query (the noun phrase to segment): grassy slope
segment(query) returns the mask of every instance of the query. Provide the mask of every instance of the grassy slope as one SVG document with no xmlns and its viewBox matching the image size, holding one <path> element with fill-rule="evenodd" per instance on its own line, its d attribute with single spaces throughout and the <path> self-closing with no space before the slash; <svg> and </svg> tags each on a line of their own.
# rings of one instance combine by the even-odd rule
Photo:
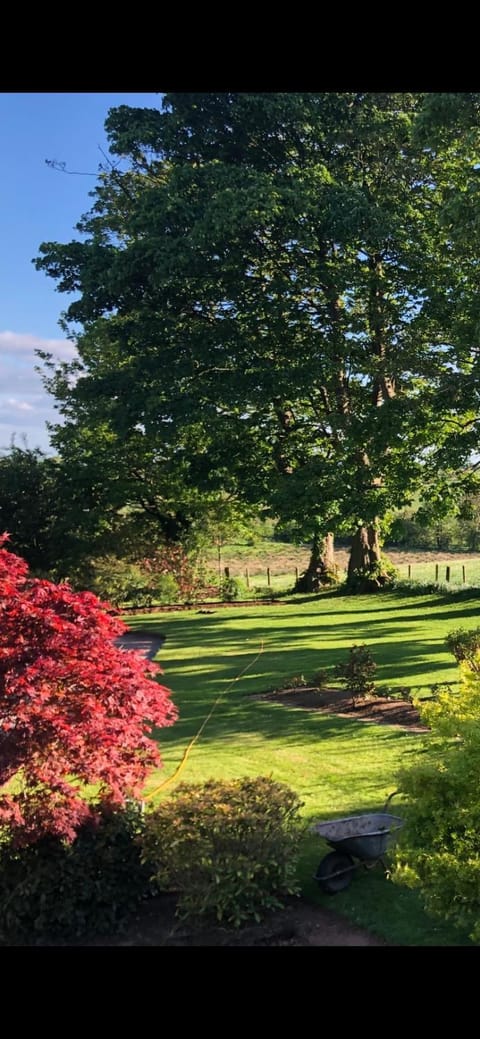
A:
<svg viewBox="0 0 480 1039">
<path fill-rule="evenodd" d="M 442 643 L 446 633 L 456 626 L 477 626 L 479 601 L 456 602 L 437 596 L 398 598 L 390 594 L 377 597 L 345 597 L 329 594 L 269 608 L 224 609 L 210 615 L 189 613 L 136 617 L 131 626 L 163 631 L 168 639 L 160 656 L 167 684 L 180 708 L 180 722 L 159 735 L 165 769 L 150 780 L 149 791 L 174 771 L 189 740 L 197 731 L 215 699 L 250 661 L 252 667 L 233 684 L 205 729 L 181 775 L 184 781 L 198 781 L 211 777 L 269 774 L 289 784 L 302 796 L 306 821 L 380 808 L 389 792 L 395 788 L 397 769 L 415 758 L 421 749 L 423 737 L 391 727 L 367 724 L 252 700 L 249 695 L 280 685 L 286 677 L 331 665 L 344 657 L 346 649 L 355 641 L 370 644 L 378 665 L 378 684 L 409 686 L 416 692 L 434 682 L 456 682 L 455 665 Z M 321 895 L 311 877 L 327 846 L 316 836 L 306 838 L 301 865 L 303 891 L 320 903 L 330 905 L 397 944 L 460 944 L 462 940 L 447 926 L 439 926 L 424 915 L 414 894 L 385 882 L 380 871 L 358 874 L 350 890 L 332 899 Z"/>
</svg>

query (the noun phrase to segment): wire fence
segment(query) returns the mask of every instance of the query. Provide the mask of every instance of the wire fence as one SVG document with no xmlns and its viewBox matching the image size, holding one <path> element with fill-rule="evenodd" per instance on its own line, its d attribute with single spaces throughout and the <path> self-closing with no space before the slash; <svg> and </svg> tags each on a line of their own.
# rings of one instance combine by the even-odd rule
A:
<svg viewBox="0 0 480 1039">
<path fill-rule="evenodd" d="M 401 579 L 418 582 L 476 586 L 480 586 L 480 558 L 463 559 L 459 561 L 433 560 L 403 563 L 394 563 Z M 265 564 L 263 570 L 256 564 L 251 567 L 247 566 L 234 566 L 222 568 L 225 578 L 233 577 L 242 581 L 248 590 L 261 586 L 278 590 L 294 586 L 301 572 L 298 567 L 292 567 L 287 571 L 279 566 Z M 346 575 L 346 569 L 340 568 L 339 575 L 340 579 Z"/>
</svg>

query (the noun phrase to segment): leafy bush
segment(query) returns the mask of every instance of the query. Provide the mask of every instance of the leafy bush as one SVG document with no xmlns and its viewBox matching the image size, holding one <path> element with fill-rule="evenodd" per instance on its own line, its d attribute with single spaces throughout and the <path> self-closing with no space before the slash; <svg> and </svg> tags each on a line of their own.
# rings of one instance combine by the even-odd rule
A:
<svg viewBox="0 0 480 1039">
<path fill-rule="evenodd" d="M 280 589 L 274 589 L 270 586 L 266 585 L 256 585 L 253 589 L 254 598 L 267 598 L 273 600 L 278 599 L 288 594 L 288 592 Z"/>
<path fill-rule="evenodd" d="M 317 669 L 312 676 L 312 684 L 321 690 L 327 687 L 330 680 L 330 674 L 328 669 Z"/>
<path fill-rule="evenodd" d="M 70 844 L 50 835 L 25 848 L 15 850 L 9 842 L 0 846 L 0 942 L 12 944 L 36 944 L 43 940 L 59 938 L 66 940 L 116 930 L 140 901 L 151 893 L 148 868 L 141 862 L 138 838 L 144 825 L 138 807 L 132 805 L 122 811 L 104 812 L 96 825 L 89 823 L 82 826 L 75 841 Z"/>
<path fill-rule="evenodd" d="M 455 601 L 466 601 L 478 598 L 479 587 L 474 585 L 467 585 L 457 586 L 446 582 L 424 581 L 419 581 L 408 579 L 400 579 L 395 581 L 393 586 L 396 594 L 405 595 L 409 597 L 426 595 L 427 594 L 439 594 Z"/>
<path fill-rule="evenodd" d="M 149 864 L 160 890 L 179 892 L 177 912 L 180 917 L 211 917 L 237 927 L 252 917 L 258 922 L 266 911 L 282 906 L 282 897 L 299 892 L 295 876 L 300 828 L 297 818 L 300 803 L 295 793 L 283 784 L 266 777 L 258 777 L 228 781 L 211 780 L 201 785 L 180 785 L 170 799 L 162 802 L 146 815 L 143 838 L 143 861 Z"/>
<path fill-rule="evenodd" d="M 196 601 L 202 594 L 202 579 L 184 548 L 180 545 L 167 544 L 155 550 L 148 558 L 141 560 L 139 565 L 154 583 L 162 576 L 168 576 L 174 580 L 177 586 L 180 600 L 187 603 Z"/>
<path fill-rule="evenodd" d="M 367 594 L 373 591 L 390 590 L 398 578 L 398 570 L 385 555 L 379 562 L 369 567 L 355 569 L 347 578 L 347 586 L 349 591 L 353 593 L 363 594 Z"/>
<path fill-rule="evenodd" d="M 220 594 L 222 601 L 227 602 L 233 601 L 244 595 L 245 589 L 243 583 L 238 579 L 231 577 L 224 577 L 220 586 Z"/>
<path fill-rule="evenodd" d="M 423 721 L 431 727 L 431 734 L 419 764 L 401 773 L 398 786 L 409 798 L 402 812 L 406 820 L 396 852 L 396 862 L 393 879 L 419 890 L 427 909 L 434 914 L 450 920 L 459 927 L 468 929 L 473 940 L 480 941 L 480 787 L 478 781 L 480 769 L 480 673 L 470 671 L 466 661 L 460 665 L 461 682 L 459 691 L 438 691 L 434 701 L 421 704 L 417 701 Z"/>
<path fill-rule="evenodd" d="M 408 798 L 404 811 L 406 823 L 397 848 L 394 880 L 419 890 L 429 911 L 450 920 L 459 927 L 468 929 L 473 940 L 480 941 L 480 788 L 478 782 L 480 767 L 480 671 L 478 664 L 480 633 L 478 628 L 471 631 L 458 629 L 450 633 L 446 641 L 452 653 L 460 663 L 460 685 L 458 690 L 438 685 L 432 688 L 434 696 L 430 702 L 416 702 L 422 718 L 432 731 L 419 764 L 401 773 L 398 785 Z"/>
<path fill-rule="evenodd" d="M 303 688 L 307 687 L 309 683 L 306 678 L 303 674 L 295 674 L 286 680 L 284 684 L 284 688 L 296 689 L 297 688 Z"/>
<path fill-rule="evenodd" d="M 480 672 L 480 627 L 469 630 L 461 628 L 455 630 L 449 633 L 445 640 L 445 644 L 458 662 L 466 662 L 470 670 L 476 672 Z"/>
<path fill-rule="evenodd" d="M 350 648 L 347 662 L 338 664 L 334 669 L 334 674 L 341 682 L 351 696 L 354 706 L 356 699 L 376 694 L 373 678 L 376 671 L 376 665 L 370 652 L 365 645 L 355 645 Z"/>
<path fill-rule="evenodd" d="M 107 599 L 114 605 L 149 606 L 153 603 L 162 603 L 166 604 L 178 602 L 180 595 L 178 586 L 173 575 L 168 573 L 162 573 L 150 572 L 140 565 L 110 556 L 94 561 L 94 578 L 90 585 L 90 589 L 102 598 Z"/>
<path fill-rule="evenodd" d="M 410 579 L 399 579 L 394 582 L 394 586 L 395 592 L 401 595 L 412 596 L 418 596 L 447 591 L 445 587 L 434 581 L 414 581 Z"/>
</svg>

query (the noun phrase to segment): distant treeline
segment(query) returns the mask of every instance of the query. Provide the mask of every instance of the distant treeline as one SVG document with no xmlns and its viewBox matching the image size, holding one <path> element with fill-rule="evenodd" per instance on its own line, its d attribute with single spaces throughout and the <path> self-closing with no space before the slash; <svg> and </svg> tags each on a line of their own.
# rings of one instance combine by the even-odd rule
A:
<svg viewBox="0 0 480 1039">
<path fill-rule="evenodd" d="M 388 553 L 388 548 L 442 551 L 475 552 L 480 551 L 480 502 L 470 499 L 463 503 L 459 516 L 443 517 L 437 520 L 426 518 L 420 510 L 417 514 L 406 508 L 393 521 L 385 545 Z M 272 534 L 275 541 L 294 541 L 293 532 L 290 532 L 287 525 L 279 525 Z M 335 537 L 335 548 L 344 548 L 348 550 L 350 546 L 350 538 Z"/>
</svg>

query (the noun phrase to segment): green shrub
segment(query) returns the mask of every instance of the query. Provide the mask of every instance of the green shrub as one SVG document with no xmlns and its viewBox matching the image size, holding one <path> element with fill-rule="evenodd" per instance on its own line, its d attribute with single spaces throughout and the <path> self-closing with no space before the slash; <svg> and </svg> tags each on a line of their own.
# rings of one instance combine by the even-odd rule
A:
<svg viewBox="0 0 480 1039">
<path fill-rule="evenodd" d="M 278 589 L 274 589 L 270 586 L 266 585 L 256 585 L 253 589 L 254 597 L 260 599 L 267 598 L 272 600 L 279 599 L 288 594 L 288 591 Z"/>
<path fill-rule="evenodd" d="M 232 577 L 224 577 L 220 586 L 220 595 L 223 602 L 230 602 L 244 596 L 245 592 L 245 587 L 240 580 Z"/>
<path fill-rule="evenodd" d="M 453 631 L 448 634 L 445 640 L 445 644 L 458 662 L 466 662 L 470 670 L 475 671 L 480 671 L 480 627 L 469 630 L 460 628 Z"/>
<path fill-rule="evenodd" d="M 434 914 L 450 920 L 457 926 L 468 929 L 474 941 L 480 941 L 480 786 L 478 780 L 480 769 L 480 673 L 469 670 L 468 661 L 460 664 L 461 682 L 459 691 L 437 691 L 435 699 L 428 703 L 417 703 L 423 721 L 431 727 L 431 734 L 419 764 L 401 773 L 398 786 L 408 799 L 402 811 L 406 821 L 397 846 L 393 880 L 419 890 L 427 909 Z"/>
<path fill-rule="evenodd" d="M 317 669 L 312 676 L 312 685 L 316 686 L 320 690 L 325 689 L 328 685 L 331 680 L 331 676 L 328 669 Z"/>
<path fill-rule="evenodd" d="M 284 684 L 284 688 L 295 689 L 300 688 L 306 688 L 309 684 L 306 678 L 303 674 L 296 674 L 285 680 Z"/>
<path fill-rule="evenodd" d="M 148 869 L 141 861 L 138 837 L 142 830 L 144 819 L 135 805 L 121 811 L 105 812 L 98 826 L 84 825 L 73 844 L 68 845 L 60 839 L 48 836 L 25 848 L 16 850 L 8 843 L 0 845 L 0 942 L 7 944 L 38 944 L 43 941 L 58 938 L 66 940 L 116 930 L 140 901 L 152 893 Z"/>
<path fill-rule="evenodd" d="M 419 581 L 408 579 L 399 579 L 394 582 L 393 587 L 396 594 L 403 595 L 410 597 L 431 594 L 440 594 L 454 601 L 466 601 L 478 599 L 479 587 L 471 584 L 459 586 L 451 583 L 430 581 Z"/>
<path fill-rule="evenodd" d="M 352 698 L 353 706 L 357 699 L 376 694 L 376 690 L 373 679 L 377 666 L 368 648 L 364 645 L 355 645 L 350 648 L 347 662 L 338 664 L 334 669 L 334 673 L 344 686 Z"/>
<path fill-rule="evenodd" d="M 179 892 L 177 913 L 180 917 L 213 918 L 235 927 L 252 918 L 258 921 L 266 911 L 282 906 L 284 896 L 297 893 L 296 869 L 298 843 L 301 830 L 297 818 L 300 803 L 296 795 L 285 785 L 264 776 L 230 781 L 211 780 L 201 785 L 180 785 L 172 796 L 151 810 L 145 817 L 145 831 L 142 838 L 144 863 L 148 863 L 160 890 Z"/>
<path fill-rule="evenodd" d="M 391 590 L 398 578 L 399 573 L 397 569 L 386 556 L 383 556 L 379 562 L 370 567 L 358 568 L 348 575 L 346 583 L 349 591 L 353 593 L 363 594 L 367 594 L 373 591 Z"/>
<path fill-rule="evenodd" d="M 396 594 L 405 595 L 409 597 L 438 593 L 444 593 L 448 590 L 446 586 L 434 581 L 416 581 L 409 579 L 400 579 L 395 581 L 393 586 Z"/>
<path fill-rule="evenodd" d="M 153 603 L 174 603 L 179 601 L 179 591 L 177 583 L 172 574 L 149 572 L 140 565 L 110 556 L 94 561 L 94 577 L 90 585 L 90 589 L 101 598 L 109 601 L 116 606 L 129 605 L 138 607 L 149 606 Z"/>
</svg>

